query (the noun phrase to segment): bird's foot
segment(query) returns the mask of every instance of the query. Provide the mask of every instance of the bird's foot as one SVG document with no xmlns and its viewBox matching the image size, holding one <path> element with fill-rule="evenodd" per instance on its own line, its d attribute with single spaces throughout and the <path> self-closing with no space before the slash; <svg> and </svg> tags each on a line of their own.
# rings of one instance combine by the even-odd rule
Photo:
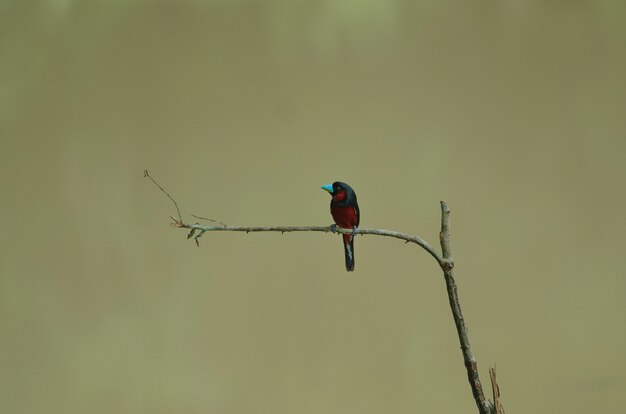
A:
<svg viewBox="0 0 626 414">
<path fill-rule="evenodd" d="M 352 232 L 352 236 L 355 236 L 357 231 L 357 227 L 355 226 L 353 226 Z"/>
<path fill-rule="evenodd" d="M 330 227 L 331 232 L 333 233 L 337 233 L 337 224 L 331 224 Z"/>
</svg>

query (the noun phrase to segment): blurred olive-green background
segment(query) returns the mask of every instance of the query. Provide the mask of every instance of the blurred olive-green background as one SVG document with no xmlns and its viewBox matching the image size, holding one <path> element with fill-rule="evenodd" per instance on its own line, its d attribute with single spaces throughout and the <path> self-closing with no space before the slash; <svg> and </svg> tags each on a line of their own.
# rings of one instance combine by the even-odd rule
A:
<svg viewBox="0 0 626 414">
<path fill-rule="evenodd" d="M 173 206 L 142 174 L 145 168 L 177 199 L 187 219 L 192 213 L 239 225 L 329 225 L 328 195 L 318 187 L 339 178 L 356 188 L 362 212 L 361 225 L 416 233 L 436 245 L 440 221 L 439 200 L 446 199 L 452 209 L 453 250 L 461 300 L 485 388 L 489 390 L 488 367 L 496 364 L 507 413 L 621 413 L 626 402 L 626 287 L 624 251 L 626 236 L 626 4 L 619 1 L 382 1 L 151 1 L 0 1 L 0 411 L 8 413 L 475 413 L 440 271 L 424 251 L 393 239 L 367 236 L 356 239 L 356 272 L 345 273 L 340 239 L 330 234 L 205 234 L 198 249 L 183 231 L 169 227 Z"/>
</svg>

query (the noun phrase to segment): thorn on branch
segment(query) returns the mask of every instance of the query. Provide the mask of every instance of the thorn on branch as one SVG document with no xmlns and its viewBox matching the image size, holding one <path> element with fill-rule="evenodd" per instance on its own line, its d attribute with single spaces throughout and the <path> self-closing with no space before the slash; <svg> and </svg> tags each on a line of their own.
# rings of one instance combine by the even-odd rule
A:
<svg viewBox="0 0 626 414">
<path fill-rule="evenodd" d="M 191 230 L 187 236 L 187 239 L 189 239 L 194 236 L 194 235 L 196 231 L 196 229 L 191 229 Z"/>
<path fill-rule="evenodd" d="M 205 232 L 205 230 L 201 230 L 194 238 L 195 242 L 197 246 L 198 248 L 199 246 L 199 239 Z"/>
</svg>

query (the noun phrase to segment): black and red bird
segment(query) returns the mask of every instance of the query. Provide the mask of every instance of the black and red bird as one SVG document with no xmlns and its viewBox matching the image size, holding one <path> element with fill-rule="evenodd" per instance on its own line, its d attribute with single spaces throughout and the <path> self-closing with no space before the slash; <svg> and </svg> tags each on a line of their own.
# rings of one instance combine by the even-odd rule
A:
<svg viewBox="0 0 626 414">
<path fill-rule="evenodd" d="M 342 234 L 345 254 L 345 265 L 347 271 L 353 271 L 355 263 L 354 258 L 354 241 L 355 233 L 360 221 L 360 212 L 355 192 L 349 185 L 338 181 L 331 184 L 323 185 L 322 188 L 330 193 L 332 197 L 330 208 L 331 214 L 336 224 L 335 225 L 339 227 L 353 230 L 352 234 Z"/>
</svg>

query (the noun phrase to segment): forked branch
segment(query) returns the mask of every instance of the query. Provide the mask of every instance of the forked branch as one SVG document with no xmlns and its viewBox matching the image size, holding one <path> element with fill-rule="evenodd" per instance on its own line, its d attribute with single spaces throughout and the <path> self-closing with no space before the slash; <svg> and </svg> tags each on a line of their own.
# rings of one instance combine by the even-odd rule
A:
<svg viewBox="0 0 626 414">
<path fill-rule="evenodd" d="M 496 393 L 494 388 L 494 398 L 496 402 L 496 406 L 485 397 L 479 375 L 476 361 L 473 355 L 470 344 L 468 330 L 465 323 L 459 301 L 457 288 L 453 273 L 454 263 L 451 253 L 450 238 L 450 211 L 446 202 L 440 201 L 442 215 L 440 237 L 441 255 L 432 246 L 419 236 L 382 229 L 357 229 L 355 234 L 364 235 L 374 235 L 394 238 L 418 245 L 431 255 L 437 262 L 443 272 L 450 305 L 459 340 L 471 390 L 480 414 L 492 414 L 496 412 L 495 407 L 499 409 L 498 414 L 504 413 L 503 409 L 499 400 L 499 391 Z M 339 233 L 348 234 L 354 231 L 350 229 L 334 228 L 330 226 L 230 226 L 212 219 L 204 219 L 220 225 L 207 226 L 196 223 L 187 223 L 183 221 L 176 202 L 145 170 L 144 175 L 152 180 L 173 202 L 178 212 L 178 218 L 170 216 L 174 227 L 189 229 L 188 238 L 193 238 L 198 245 L 198 240 L 204 233 L 213 231 L 220 232 L 226 231 L 250 233 L 255 232 L 278 232 L 282 233 L 293 232 L 328 232 L 335 231 Z M 491 375 L 492 387 L 496 387 L 495 378 L 495 370 Z"/>
</svg>

